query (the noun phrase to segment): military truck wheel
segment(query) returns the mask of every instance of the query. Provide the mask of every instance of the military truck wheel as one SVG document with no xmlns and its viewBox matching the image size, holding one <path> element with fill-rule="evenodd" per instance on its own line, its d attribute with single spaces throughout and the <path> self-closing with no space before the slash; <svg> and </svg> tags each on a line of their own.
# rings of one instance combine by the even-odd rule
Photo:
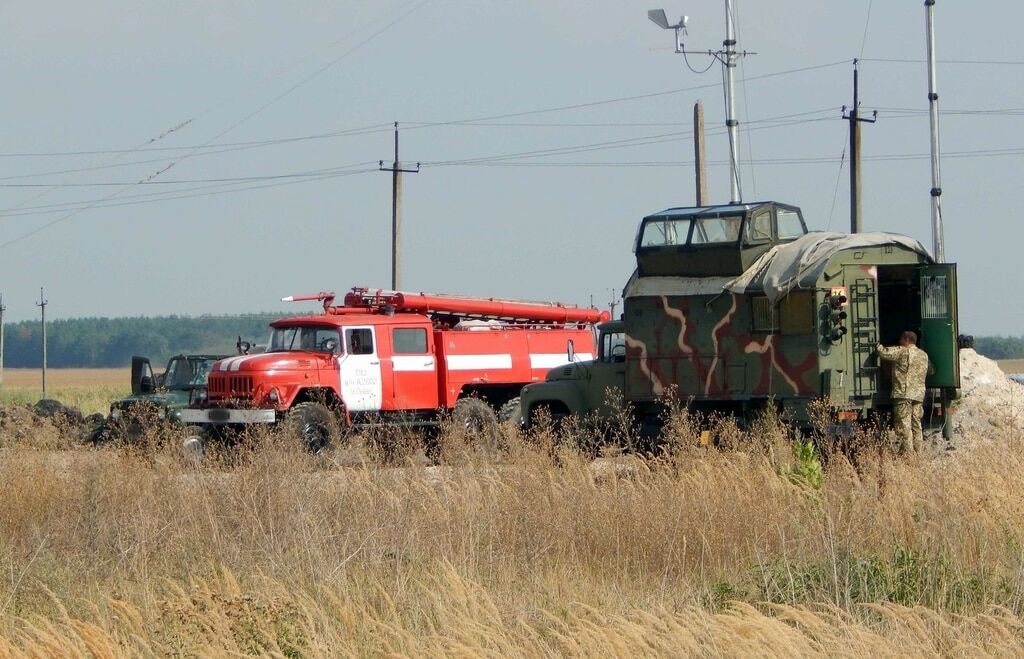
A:
<svg viewBox="0 0 1024 659">
<path fill-rule="evenodd" d="M 288 413 L 285 420 L 285 430 L 296 437 L 302 442 L 303 446 L 313 453 L 320 453 L 339 440 L 340 432 L 337 420 L 333 413 L 323 404 L 311 402 L 296 404 Z"/>
<path fill-rule="evenodd" d="M 499 435 L 498 420 L 494 410 L 484 401 L 478 398 L 464 398 L 457 401 L 452 414 L 452 419 L 456 427 L 463 428 L 469 432 L 478 436 L 480 440 L 488 448 L 497 447 Z"/>
<path fill-rule="evenodd" d="M 503 423 L 508 422 L 512 422 L 518 425 L 522 425 L 523 421 L 521 405 L 521 398 L 515 397 L 504 404 L 498 411 L 498 420 Z"/>
</svg>

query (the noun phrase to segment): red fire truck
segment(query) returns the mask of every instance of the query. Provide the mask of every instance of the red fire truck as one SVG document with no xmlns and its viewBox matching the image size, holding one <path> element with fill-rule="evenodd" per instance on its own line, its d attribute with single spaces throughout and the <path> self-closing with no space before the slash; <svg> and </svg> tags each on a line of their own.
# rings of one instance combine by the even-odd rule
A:
<svg viewBox="0 0 1024 659">
<path fill-rule="evenodd" d="M 575 360 L 592 360 L 595 350 L 593 324 L 609 319 L 607 312 L 558 304 L 377 291 L 354 287 L 337 306 L 334 293 L 288 297 L 285 301 L 318 301 L 323 303 L 323 314 L 285 318 L 271 323 L 272 333 L 265 353 L 230 357 L 216 362 L 209 372 L 206 396 L 182 412 L 182 420 L 218 435 L 227 428 L 284 422 L 293 428 L 311 450 L 319 451 L 338 438 L 341 428 L 375 423 L 393 423 L 414 426 L 436 426 L 440 411 L 451 411 L 457 421 L 475 425 L 494 424 L 495 410 L 515 399 L 525 384 L 543 381 L 549 370 Z"/>
</svg>

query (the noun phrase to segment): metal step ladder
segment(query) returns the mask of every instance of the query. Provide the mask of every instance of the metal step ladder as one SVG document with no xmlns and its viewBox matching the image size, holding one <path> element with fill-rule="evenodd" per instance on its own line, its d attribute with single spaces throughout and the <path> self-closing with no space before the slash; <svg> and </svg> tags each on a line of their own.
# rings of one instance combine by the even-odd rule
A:
<svg viewBox="0 0 1024 659">
<path fill-rule="evenodd" d="M 878 371 L 877 359 L 874 354 L 878 340 L 878 309 L 876 283 L 872 278 L 857 278 L 850 288 L 850 300 L 849 335 L 852 343 L 854 396 L 869 397 L 876 392 Z"/>
</svg>

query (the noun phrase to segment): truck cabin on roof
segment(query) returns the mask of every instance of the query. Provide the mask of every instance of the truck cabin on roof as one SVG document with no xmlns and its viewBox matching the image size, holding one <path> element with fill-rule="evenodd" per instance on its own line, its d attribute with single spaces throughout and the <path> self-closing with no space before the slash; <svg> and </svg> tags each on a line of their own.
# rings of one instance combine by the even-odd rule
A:
<svg viewBox="0 0 1024 659">
<path fill-rule="evenodd" d="M 792 241 L 808 233 L 799 207 L 770 201 L 739 204 L 673 208 L 645 217 L 640 225 L 634 247 L 640 276 L 735 276 L 741 274 L 760 256 L 774 245 Z"/>
</svg>

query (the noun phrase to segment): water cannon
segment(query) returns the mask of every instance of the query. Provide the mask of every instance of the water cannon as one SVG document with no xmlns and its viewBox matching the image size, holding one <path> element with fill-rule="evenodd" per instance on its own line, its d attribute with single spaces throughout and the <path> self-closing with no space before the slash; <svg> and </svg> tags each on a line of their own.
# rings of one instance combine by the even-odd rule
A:
<svg viewBox="0 0 1024 659">
<path fill-rule="evenodd" d="M 323 302 L 323 306 L 326 313 L 331 306 L 336 296 L 334 292 L 326 292 L 322 291 L 318 293 L 309 295 L 297 295 L 282 297 L 280 301 L 287 302 L 316 301 Z"/>
</svg>

